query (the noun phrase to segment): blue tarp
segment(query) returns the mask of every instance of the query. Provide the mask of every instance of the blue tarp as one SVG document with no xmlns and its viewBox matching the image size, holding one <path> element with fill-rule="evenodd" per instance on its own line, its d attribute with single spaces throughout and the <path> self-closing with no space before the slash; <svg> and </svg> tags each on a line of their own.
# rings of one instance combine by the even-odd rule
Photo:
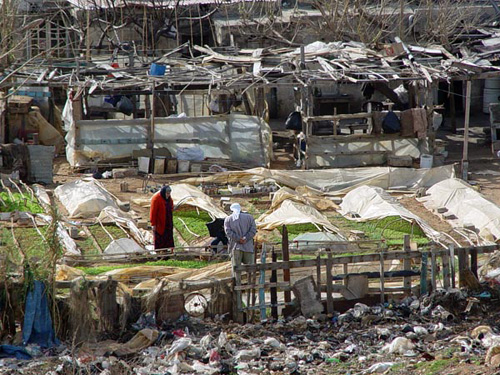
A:
<svg viewBox="0 0 500 375">
<path fill-rule="evenodd" d="M 47 297 L 45 285 L 39 281 L 34 281 L 33 288 L 28 293 L 26 300 L 24 322 L 22 336 L 24 345 L 31 343 L 39 345 L 42 348 L 50 348 L 59 344 L 58 340 L 55 337 Z"/>
<path fill-rule="evenodd" d="M 32 357 L 27 351 L 24 347 L 20 347 L 11 345 L 0 345 L 0 358 L 10 357 L 14 357 L 18 359 L 28 360 L 33 358 Z"/>
</svg>

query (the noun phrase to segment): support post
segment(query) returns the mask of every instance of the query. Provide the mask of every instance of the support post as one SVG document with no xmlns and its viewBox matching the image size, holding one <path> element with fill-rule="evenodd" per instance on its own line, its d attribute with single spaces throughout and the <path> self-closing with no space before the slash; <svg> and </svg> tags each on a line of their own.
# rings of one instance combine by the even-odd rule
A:
<svg viewBox="0 0 500 375">
<path fill-rule="evenodd" d="M 265 291 L 264 287 L 265 281 L 265 271 L 263 268 L 261 271 L 260 269 L 259 286 L 259 299 L 260 313 L 260 317 L 261 321 L 262 321 L 266 320 L 267 316 L 266 317 L 265 295 Z M 266 244 L 264 243 L 262 248 L 261 257 L 261 264 L 265 264 L 266 262 Z"/>
<path fill-rule="evenodd" d="M 326 271 L 327 293 L 327 313 L 329 314 L 333 314 L 334 310 L 333 301 L 333 290 L 332 269 L 332 255 L 331 251 L 328 251 L 328 255 Z"/>
<path fill-rule="evenodd" d="M 382 305 L 385 301 L 385 275 L 384 258 L 385 260 L 384 254 L 384 250 L 382 249 L 379 255 L 380 255 L 380 297 Z"/>
<path fill-rule="evenodd" d="M 278 305 L 277 288 L 278 287 L 274 286 L 270 288 L 271 310 L 271 314 L 273 319 L 276 320 L 278 319 Z M 277 270 L 273 269 L 271 273 L 270 283 L 277 283 Z M 272 251 L 272 261 L 273 263 L 277 262 L 277 256 L 273 246 Z"/>
<path fill-rule="evenodd" d="M 427 276 L 428 256 L 428 252 L 423 252 L 422 255 L 421 265 L 420 282 L 420 292 L 422 296 L 428 292 L 427 287 Z"/>
<path fill-rule="evenodd" d="M 283 262 L 287 262 L 290 260 L 289 251 L 289 246 L 288 233 L 286 225 L 283 225 L 282 230 L 282 252 Z M 289 290 L 284 292 L 284 297 L 285 307 L 283 310 L 283 314 L 286 318 L 291 312 L 291 307 L 289 304 L 291 301 L 291 293 Z M 283 271 L 283 281 L 286 283 L 290 283 L 290 269 L 286 267 Z"/>
<path fill-rule="evenodd" d="M 450 268 L 449 259 L 450 259 L 448 254 L 444 254 L 443 256 L 442 254 L 442 268 L 443 282 L 443 286 L 447 291 L 450 287 Z"/>
<path fill-rule="evenodd" d="M 476 248 L 474 248 L 470 250 L 470 267 L 473 274 L 478 278 L 478 253 Z"/>
<path fill-rule="evenodd" d="M 455 288 L 456 284 L 455 281 L 456 277 L 455 276 L 455 252 L 453 244 L 452 246 L 451 244 L 449 248 L 450 252 L 450 257 L 451 275 L 451 287 L 454 288 Z"/>
<path fill-rule="evenodd" d="M 321 300 L 321 256 L 320 252 L 318 252 L 317 257 L 316 271 L 317 275 L 316 285 L 317 289 L 317 297 L 320 302 Z"/>
<path fill-rule="evenodd" d="M 436 278 L 437 270 L 436 255 L 434 249 L 435 248 L 431 248 L 431 284 L 433 293 L 435 290 L 436 292 Z"/>
<path fill-rule="evenodd" d="M 463 153 L 461 169 L 462 175 L 462 179 L 467 182 L 468 178 L 468 153 L 469 131 L 470 114 L 471 94 L 471 81 L 467 79 L 466 88 L 466 103 L 464 125 L 464 136 Z"/>
<path fill-rule="evenodd" d="M 409 296 L 411 293 L 411 276 L 405 276 L 403 279 L 403 283 L 404 291 L 405 295 Z M 403 247 L 404 252 L 408 254 L 410 251 L 410 236 L 405 234 L 404 238 L 404 242 Z M 403 267 L 405 271 L 411 271 L 411 261 L 409 257 L 405 257 L 403 261 Z"/>
</svg>

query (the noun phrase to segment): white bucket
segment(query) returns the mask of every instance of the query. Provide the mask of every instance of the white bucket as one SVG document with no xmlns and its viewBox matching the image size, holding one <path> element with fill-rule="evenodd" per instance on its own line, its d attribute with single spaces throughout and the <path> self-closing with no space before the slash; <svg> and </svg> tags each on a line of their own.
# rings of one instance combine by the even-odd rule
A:
<svg viewBox="0 0 500 375">
<path fill-rule="evenodd" d="M 485 89 L 500 89 L 500 79 L 498 78 L 488 78 L 490 79 L 485 79 L 484 86 Z"/>
<path fill-rule="evenodd" d="M 433 162 L 433 155 L 425 154 L 421 154 L 420 161 L 420 168 L 432 168 Z"/>
<path fill-rule="evenodd" d="M 499 101 L 500 92 L 500 88 L 496 89 L 485 88 L 483 94 L 483 113 L 489 113 L 489 104 L 492 103 L 498 103 Z"/>
<path fill-rule="evenodd" d="M 178 173 L 184 173 L 189 172 L 190 166 L 190 161 L 184 160 L 178 160 Z"/>
</svg>

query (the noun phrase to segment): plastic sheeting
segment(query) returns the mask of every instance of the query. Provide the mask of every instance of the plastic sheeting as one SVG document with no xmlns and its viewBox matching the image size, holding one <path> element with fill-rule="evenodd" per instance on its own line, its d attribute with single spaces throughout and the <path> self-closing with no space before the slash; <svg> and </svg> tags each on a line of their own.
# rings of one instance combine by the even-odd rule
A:
<svg viewBox="0 0 500 375">
<path fill-rule="evenodd" d="M 210 197 L 206 194 L 196 187 L 188 184 L 175 184 L 170 186 L 172 190 L 171 195 L 174 202 L 174 205 L 179 206 L 184 204 L 194 206 L 199 208 L 209 213 L 212 218 L 225 218 L 227 215 L 222 209 L 215 205 Z"/>
<path fill-rule="evenodd" d="M 154 243 L 154 239 L 152 233 L 143 229 L 137 227 L 134 220 L 128 215 L 124 212 L 114 207 L 108 206 L 103 209 L 99 215 L 98 220 L 103 223 L 109 222 L 112 223 L 116 223 L 127 227 L 130 232 L 136 241 L 141 244 L 145 246 Z"/>
<path fill-rule="evenodd" d="M 345 241 L 345 239 L 338 235 L 326 232 L 316 232 L 312 233 L 305 233 L 298 236 L 293 240 L 293 245 L 290 246 L 299 251 L 316 251 L 323 246 L 328 247 L 328 243 Z M 341 249 L 347 251 L 349 246 L 346 244 L 336 244 L 335 247 L 336 251 Z"/>
<path fill-rule="evenodd" d="M 103 259 L 107 260 L 112 259 L 118 259 L 125 258 L 129 255 L 144 253 L 146 250 L 140 246 L 133 240 L 129 238 L 119 238 L 121 239 L 114 240 L 109 244 L 103 252 Z"/>
<path fill-rule="evenodd" d="M 415 221 L 422 229 L 428 237 L 437 242 L 442 240 L 440 232 L 436 231 L 427 223 L 422 219 L 408 210 L 399 203 L 395 198 L 391 196 L 380 187 L 366 186 L 361 186 L 348 193 L 342 200 L 340 213 L 345 216 L 349 213 L 353 212 L 359 215 L 361 219 L 354 219 L 347 217 L 351 220 L 363 221 L 379 219 L 392 216 L 398 216 L 406 219 Z"/>
<path fill-rule="evenodd" d="M 354 167 L 370 165 L 382 165 L 386 163 L 388 155 L 397 156 L 410 156 L 414 158 L 418 158 L 423 154 L 429 153 L 429 148 L 427 142 L 414 138 L 374 139 L 365 139 L 358 141 L 347 141 L 333 140 L 330 138 L 309 136 L 308 140 L 307 149 L 307 168 L 330 167 Z"/>
<path fill-rule="evenodd" d="M 262 168 L 255 168 L 243 171 L 220 172 L 215 175 L 199 178 L 191 178 L 182 181 L 194 185 L 210 182 L 224 184 L 228 183 L 232 184 L 239 183 L 243 185 L 251 185 L 255 182 L 260 183 L 266 180 L 274 180 L 279 184 L 293 189 L 303 186 L 322 192 L 334 194 L 345 194 L 356 187 L 364 185 L 378 186 L 384 189 L 417 189 L 421 187 L 429 187 L 441 181 L 455 176 L 453 164 L 429 169 L 422 169 L 387 167 L 376 167 L 354 168 L 310 170 L 274 170 Z"/>
<path fill-rule="evenodd" d="M 87 218 L 97 216 L 104 208 L 109 206 L 117 208 L 114 200 L 110 193 L 95 180 L 92 179 L 88 181 L 77 180 L 57 187 L 54 191 L 55 195 L 67 210 L 71 218 Z"/>
<path fill-rule="evenodd" d="M 500 207 L 487 199 L 464 181 L 457 179 L 448 179 L 435 185 L 427 190 L 427 196 L 420 199 L 428 209 L 436 209 L 440 207 L 446 207 L 449 212 L 456 216 L 457 220 L 450 220 L 451 225 L 457 227 L 462 227 L 470 225 L 474 225 L 479 231 L 479 235 L 487 241 L 491 241 L 500 239 Z"/>
<path fill-rule="evenodd" d="M 284 201 L 288 199 L 296 202 L 311 205 L 317 209 L 321 211 L 326 210 L 335 210 L 339 207 L 334 202 L 317 194 L 312 191 L 308 191 L 300 187 L 295 190 L 285 187 L 283 187 L 274 193 L 273 198 L 271 204 L 270 210 L 274 210 Z"/>
<path fill-rule="evenodd" d="M 227 115 L 191 118 L 187 117 L 177 118 L 156 118 L 153 138 L 155 147 L 165 147 L 175 156 L 178 149 L 188 147 L 200 147 L 205 157 L 226 159 L 252 166 L 268 166 L 272 157 L 272 133 L 268 124 L 259 117 L 236 114 Z M 85 165 L 92 161 L 101 160 L 109 161 L 131 157 L 134 150 L 145 149 L 148 143 L 148 130 L 151 122 L 147 119 L 136 119 L 132 120 L 88 120 L 69 123 L 70 129 L 66 136 L 67 145 L 66 150 L 67 159 L 71 166 Z M 78 132 L 75 130 L 78 124 Z"/>
<path fill-rule="evenodd" d="M 283 225 L 304 224 L 311 223 L 331 230 L 338 233 L 338 228 L 331 224 L 326 217 L 313 207 L 290 200 L 285 200 L 278 209 L 270 213 L 266 213 L 260 216 L 256 221 L 257 227 L 258 229 L 269 230 L 279 227 Z"/>
</svg>

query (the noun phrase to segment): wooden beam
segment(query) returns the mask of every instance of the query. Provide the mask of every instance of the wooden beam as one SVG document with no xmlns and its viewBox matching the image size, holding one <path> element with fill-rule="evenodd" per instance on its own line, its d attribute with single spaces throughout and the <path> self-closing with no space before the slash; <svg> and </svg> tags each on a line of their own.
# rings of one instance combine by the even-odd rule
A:
<svg viewBox="0 0 500 375">
<path fill-rule="evenodd" d="M 469 131 L 470 114 L 471 96 L 471 82 L 472 81 L 468 80 L 466 86 L 466 103 L 464 125 L 464 133 L 463 154 L 461 168 L 462 175 L 462 179 L 467 182 L 468 178 L 468 153 Z"/>
</svg>

